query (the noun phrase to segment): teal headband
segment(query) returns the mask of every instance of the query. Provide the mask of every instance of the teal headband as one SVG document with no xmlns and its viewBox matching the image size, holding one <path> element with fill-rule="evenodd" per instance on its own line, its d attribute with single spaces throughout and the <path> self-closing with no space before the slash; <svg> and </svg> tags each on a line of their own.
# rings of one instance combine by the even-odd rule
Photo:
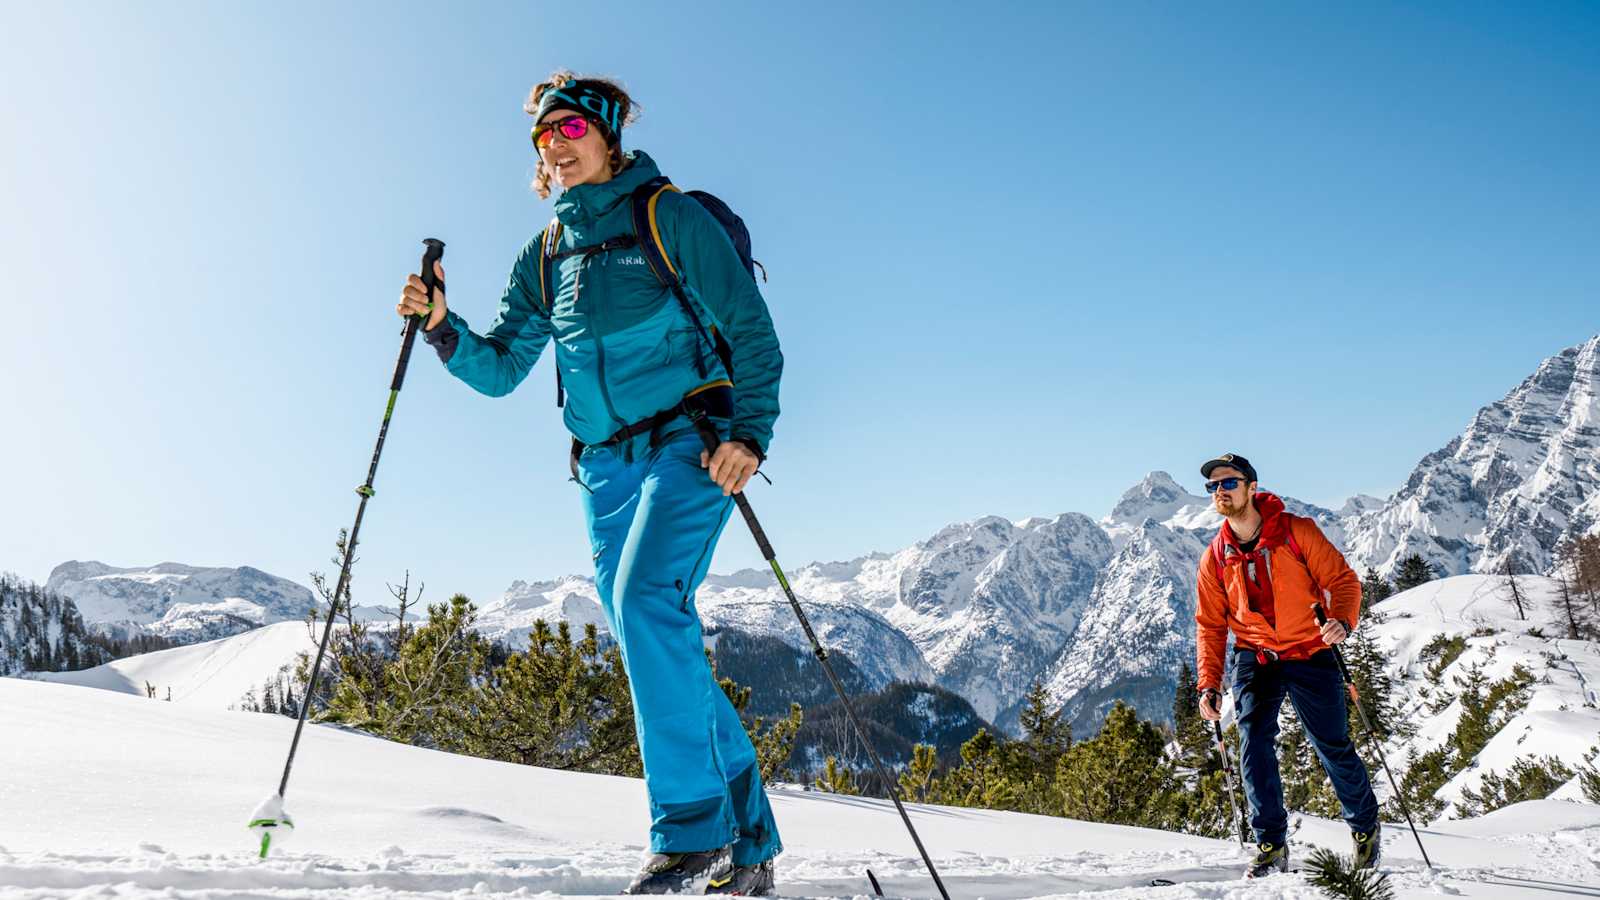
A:
<svg viewBox="0 0 1600 900">
<path fill-rule="evenodd" d="M 534 122 L 542 122 L 548 113 L 556 109 L 568 109 L 581 113 L 599 126 L 610 144 L 619 144 L 622 125 L 622 102 L 613 89 L 601 82 L 582 80 L 573 80 L 558 88 L 548 89 L 541 95 Z"/>
</svg>

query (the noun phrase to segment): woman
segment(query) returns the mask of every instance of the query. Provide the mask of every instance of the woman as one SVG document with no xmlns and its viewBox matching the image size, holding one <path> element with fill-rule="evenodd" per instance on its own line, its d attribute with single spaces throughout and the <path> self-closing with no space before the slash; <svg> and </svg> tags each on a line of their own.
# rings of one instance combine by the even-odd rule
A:
<svg viewBox="0 0 1600 900">
<path fill-rule="evenodd" d="M 566 393 L 564 421 L 574 438 L 573 468 L 586 514 L 602 608 L 628 671 L 652 820 L 649 858 L 626 893 L 677 893 L 708 873 L 707 893 L 769 894 L 773 886 L 773 859 L 782 849 L 752 744 L 706 663 L 694 597 L 732 507 L 731 495 L 743 489 L 764 457 L 776 418 L 782 358 L 765 302 L 723 228 L 695 199 L 669 190 L 660 195 L 654 220 L 668 261 L 683 283 L 682 297 L 667 288 L 647 263 L 633 231 L 632 194 L 661 173 L 643 151 L 622 152 L 621 131 L 637 115 L 632 99 L 614 82 L 559 73 L 533 89 L 524 109 L 535 117 L 532 134 L 538 157 L 535 190 L 548 198 L 552 181 L 560 190 L 549 248 L 539 235 L 527 244 L 514 265 L 494 323 L 482 336 L 446 306 L 442 286 L 431 299 L 415 274 L 403 289 L 399 315 L 427 315 L 424 335 L 453 375 L 490 397 L 508 394 L 523 380 L 553 337 L 557 372 Z M 685 397 L 716 428 L 721 444 L 710 454 L 687 414 Z M 731 373 L 711 344 L 713 327 L 731 346 Z"/>
</svg>

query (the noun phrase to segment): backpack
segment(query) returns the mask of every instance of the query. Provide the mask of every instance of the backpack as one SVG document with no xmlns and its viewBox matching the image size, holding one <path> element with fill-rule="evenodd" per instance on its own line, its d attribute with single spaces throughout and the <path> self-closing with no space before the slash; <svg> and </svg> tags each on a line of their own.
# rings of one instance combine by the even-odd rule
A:
<svg viewBox="0 0 1600 900">
<path fill-rule="evenodd" d="M 630 198 L 634 234 L 610 239 L 597 245 L 556 253 L 562 226 L 556 218 L 539 237 L 541 248 L 539 268 L 540 297 L 548 314 L 553 310 L 552 301 L 546 294 L 547 269 L 554 261 L 573 255 L 587 256 L 614 250 L 638 248 L 655 277 L 675 295 L 707 345 L 711 346 L 731 380 L 734 374 L 731 347 L 715 326 L 707 329 L 698 311 L 684 289 L 682 278 L 673 266 L 657 226 L 656 209 L 660 198 L 666 191 L 680 191 L 666 176 L 658 176 L 635 188 Z M 750 234 L 742 219 L 721 199 L 705 191 L 694 190 L 686 193 L 706 209 L 725 231 L 745 268 L 754 281 L 756 269 L 761 267 L 762 281 L 766 280 L 765 269 L 752 256 Z M 564 392 L 558 366 L 556 372 L 556 406 L 564 406 Z M 709 372 L 702 357 L 699 366 L 702 376 Z"/>
</svg>

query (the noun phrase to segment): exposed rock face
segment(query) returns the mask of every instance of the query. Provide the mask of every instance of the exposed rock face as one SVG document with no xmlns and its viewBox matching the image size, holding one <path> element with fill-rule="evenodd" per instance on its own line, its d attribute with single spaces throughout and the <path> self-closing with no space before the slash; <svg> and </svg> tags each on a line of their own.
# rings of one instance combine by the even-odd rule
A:
<svg viewBox="0 0 1600 900">
<path fill-rule="evenodd" d="M 1405 555 L 1418 554 L 1447 574 L 1500 572 L 1508 560 L 1527 574 L 1549 572 L 1558 542 L 1569 533 L 1594 533 L 1600 526 L 1600 342 L 1599 336 L 1544 361 L 1534 374 L 1499 401 L 1481 409 L 1463 433 L 1419 463 L 1404 487 L 1378 508 L 1361 513 L 1346 521 L 1347 547 L 1353 562 L 1389 573 Z"/>
</svg>

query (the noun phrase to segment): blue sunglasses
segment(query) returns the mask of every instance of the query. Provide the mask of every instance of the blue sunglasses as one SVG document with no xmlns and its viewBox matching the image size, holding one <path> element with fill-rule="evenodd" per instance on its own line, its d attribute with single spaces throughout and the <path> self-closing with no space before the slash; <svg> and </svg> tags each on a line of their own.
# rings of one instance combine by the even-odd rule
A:
<svg viewBox="0 0 1600 900">
<path fill-rule="evenodd" d="M 1244 479 L 1237 477 L 1230 477 L 1213 481 L 1208 481 L 1204 484 L 1207 494 L 1214 494 L 1220 489 L 1226 491 L 1232 491 L 1244 483 Z"/>
</svg>

